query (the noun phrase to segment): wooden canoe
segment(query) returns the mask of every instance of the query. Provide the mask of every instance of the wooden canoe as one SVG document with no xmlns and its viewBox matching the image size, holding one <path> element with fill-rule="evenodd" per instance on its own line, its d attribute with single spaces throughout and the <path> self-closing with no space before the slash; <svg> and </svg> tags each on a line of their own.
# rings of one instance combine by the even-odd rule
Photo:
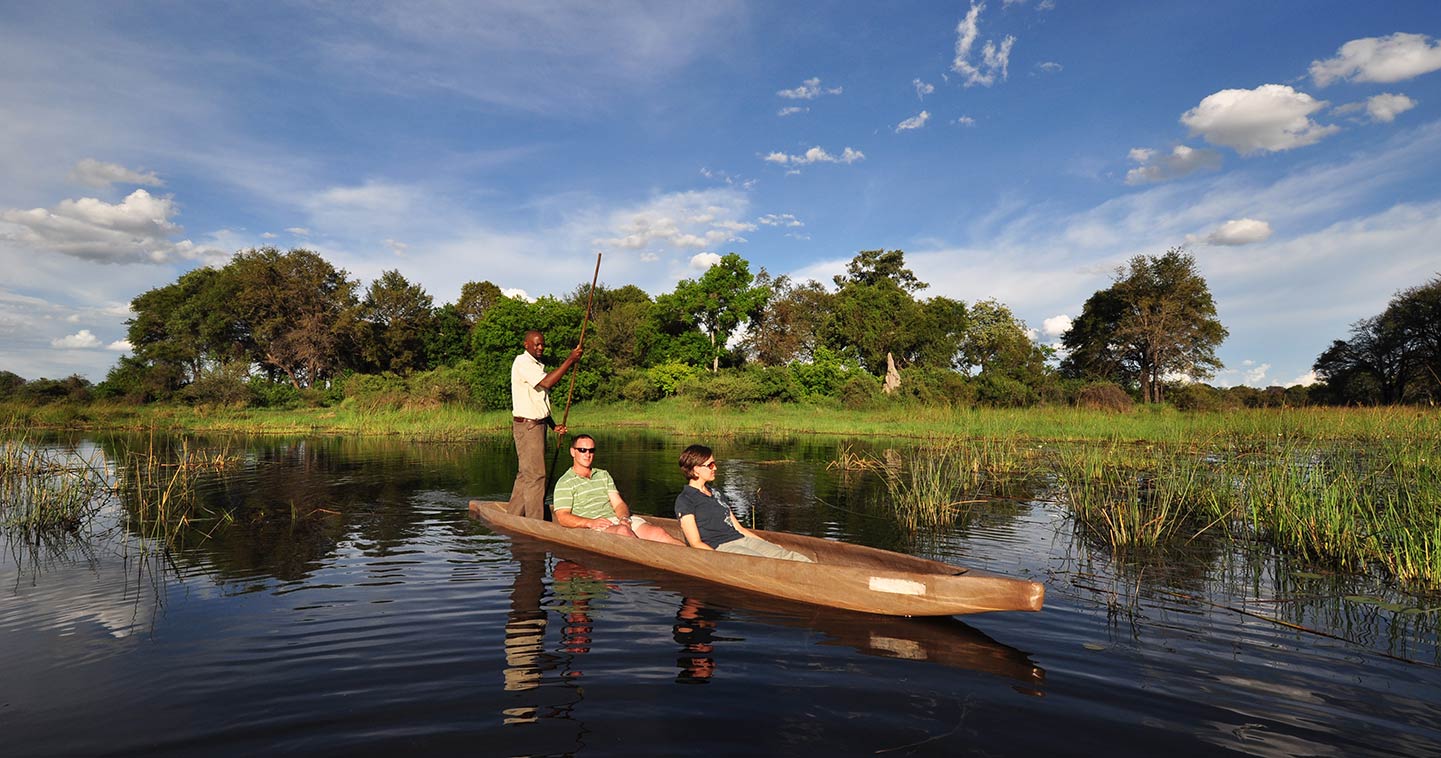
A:
<svg viewBox="0 0 1441 758">
<path fill-rule="evenodd" d="M 876 614 L 906 616 L 941 616 L 998 611 L 1040 611 L 1044 601 L 1044 585 L 926 559 L 858 545 L 781 532 L 752 530 L 762 538 L 810 557 L 815 563 L 763 558 L 665 544 L 601 533 L 593 530 L 568 528 L 546 521 L 507 515 L 504 502 L 470 501 L 469 512 L 501 531 L 521 534 L 607 556 L 766 595 L 811 604 Z M 677 520 L 645 515 L 643 519 L 684 540 Z"/>
<path fill-rule="evenodd" d="M 722 632 L 737 610 L 769 623 L 804 628 L 819 633 L 818 645 L 847 647 L 863 655 L 920 661 L 1008 678 L 1025 687 L 1024 692 L 1043 695 L 1046 672 L 1023 651 L 997 641 L 958 618 L 950 616 L 910 618 L 863 613 L 796 602 L 739 590 L 724 584 L 706 581 L 578 549 L 570 549 L 527 536 L 512 534 L 512 545 L 524 550 L 553 552 L 604 580 L 640 581 L 683 598 L 682 606 L 708 614 Z"/>
</svg>

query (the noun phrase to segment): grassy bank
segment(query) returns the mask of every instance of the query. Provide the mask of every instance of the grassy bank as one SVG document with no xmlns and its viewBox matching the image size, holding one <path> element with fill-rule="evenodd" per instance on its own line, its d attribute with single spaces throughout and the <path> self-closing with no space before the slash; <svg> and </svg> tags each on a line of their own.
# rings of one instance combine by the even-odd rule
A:
<svg viewBox="0 0 1441 758">
<path fill-rule="evenodd" d="M 575 405 L 568 419 L 573 430 L 593 432 L 619 428 L 643 428 L 702 437 L 720 437 L 747 434 L 810 434 L 862 437 L 964 438 L 1200 444 L 1216 440 L 1338 440 L 1441 439 L 1441 413 L 1429 408 L 1355 408 L 1250 409 L 1218 413 L 1190 413 L 1159 406 L 1122 414 L 1063 407 L 1016 409 L 930 407 L 901 404 L 858 410 L 824 406 L 769 404 L 740 408 L 716 408 L 673 399 L 649 404 Z M 314 433 L 395 436 L 416 440 L 455 441 L 506 433 L 510 425 L 510 413 L 453 406 L 422 408 L 370 408 L 348 403 L 333 407 L 282 410 L 176 406 L 76 405 L 0 405 L 0 418 L 15 426 L 56 429 L 129 430 L 294 435 Z"/>
</svg>

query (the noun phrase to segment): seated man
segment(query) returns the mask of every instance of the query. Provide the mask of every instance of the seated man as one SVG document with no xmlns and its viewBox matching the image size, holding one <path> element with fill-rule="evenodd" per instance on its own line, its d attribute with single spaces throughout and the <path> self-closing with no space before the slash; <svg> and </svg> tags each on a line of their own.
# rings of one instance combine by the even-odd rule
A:
<svg viewBox="0 0 1441 758">
<path fill-rule="evenodd" d="M 649 524 L 639 517 L 631 515 L 628 506 L 619 494 L 611 477 L 605 470 L 594 468 L 595 440 L 588 435 L 579 435 L 573 438 L 570 448 L 573 466 L 562 475 L 555 485 L 552 509 L 555 522 L 562 526 L 574 528 L 587 528 L 618 535 L 677 545 L 683 544 L 660 527 Z"/>
</svg>

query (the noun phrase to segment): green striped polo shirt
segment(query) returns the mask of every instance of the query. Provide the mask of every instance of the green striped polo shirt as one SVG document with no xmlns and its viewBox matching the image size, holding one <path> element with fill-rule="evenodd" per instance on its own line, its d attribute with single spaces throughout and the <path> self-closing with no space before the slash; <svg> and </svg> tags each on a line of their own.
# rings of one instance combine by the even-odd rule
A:
<svg viewBox="0 0 1441 758">
<path fill-rule="evenodd" d="M 557 481 L 554 490 L 552 510 L 571 510 L 573 515 L 584 518 L 609 518 L 617 516 L 609 500 L 609 493 L 618 491 L 612 478 L 605 470 L 593 468 L 589 479 L 580 477 L 570 468 Z"/>
</svg>

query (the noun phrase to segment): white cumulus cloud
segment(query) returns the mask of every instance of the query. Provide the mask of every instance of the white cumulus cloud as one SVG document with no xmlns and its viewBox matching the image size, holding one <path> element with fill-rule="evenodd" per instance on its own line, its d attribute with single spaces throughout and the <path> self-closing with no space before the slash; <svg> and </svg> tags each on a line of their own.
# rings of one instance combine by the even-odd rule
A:
<svg viewBox="0 0 1441 758">
<path fill-rule="evenodd" d="M 1070 316 L 1063 314 L 1044 319 L 1042 323 L 1042 330 L 1044 334 L 1054 337 L 1058 337 L 1062 335 L 1071 328 L 1073 322 Z"/>
<path fill-rule="evenodd" d="M 689 266 L 693 269 L 702 270 L 706 270 L 720 263 L 722 256 L 713 252 L 702 252 L 695 255 L 690 259 Z"/>
<path fill-rule="evenodd" d="M 924 126 L 931 116 L 928 111 L 923 110 L 915 116 L 906 119 L 899 123 L 895 128 L 895 132 L 899 132 L 918 129 Z"/>
<path fill-rule="evenodd" d="M 1416 102 L 1407 96 L 1402 94 L 1383 93 L 1369 98 L 1366 102 L 1366 109 L 1368 114 L 1374 122 L 1390 123 L 1400 114 L 1410 110 L 1416 106 Z"/>
<path fill-rule="evenodd" d="M 777 115 L 781 117 L 785 117 L 809 111 L 809 107 L 793 106 L 788 106 L 778 110 Z"/>
<path fill-rule="evenodd" d="M 744 238 L 737 236 L 738 232 L 754 230 L 757 226 L 741 219 L 749 201 L 744 193 L 733 189 L 718 188 L 712 190 L 671 193 L 656 197 L 639 207 L 625 209 L 612 213 L 606 226 L 608 232 L 615 236 L 593 238 L 590 243 L 601 248 L 635 250 L 697 250 L 732 242 L 745 242 Z"/>
<path fill-rule="evenodd" d="M 987 40 L 981 48 L 979 60 L 972 62 L 973 48 L 980 34 L 979 19 L 986 4 L 973 2 L 967 15 L 956 25 L 957 38 L 952 70 L 964 76 L 964 86 L 969 87 L 976 85 L 991 86 L 998 77 L 1002 80 L 1007 79 L 1009 58 L 1015 40 L 1015 36 L 1007 35 L 998 46 L 993 40 Z"/>
<path fill-rule="evenodd" d="M 78 333 L 51 340 L 51 346 L 57 349 L 89 349 L 99 347 L 102 343 L 89 329 L 82 329 Z"/>
<path fill-rule="evenodd" d="M 1337 126 L 1319 124 L 1311 120 L 1310 115 L 1325 107 L 1326 103 L 1285 85 L 1267 84 L 1251 90 L 1239 89 L 1222 90 L 1206 97 L 1196 107 L 1182 114 L 1180 122 L 1213 144 L 1231 147 L 1243 155 L 1263 151 L 1281 151 L 1312 144 L 1339 130 Z"/>
<path fill-rule="evenodd" d="M 1263 242 L 1272 236 L 1273 230 L 1267 221 L 1249 218 L 1227 220 L 1204 238 L 1206 244 L 1222 246 L 1239 246 Z"/>
<path fill-rule="evenodd" d="M 924 82 L 918 78 L 913 80 L 913 85 L 916 91 L 918 98 L 923 100 L 925 96 L 934 93 L 935 89 L 934 85 Z"/>
<path fill-rule="evenodd" d="M 798 87 L 780 90 L 776 94 L 782 98 L 811 100 L 823 95 L 838 95 L 842 93 L 843 87 L 821 88 L 821 78 L 815 77 L 806 80 Z"/>
<path fill-rule="evenodd" d="M 129 352 L 133 350 L 132 344 L 127 340 L 122 339 L 112 342 L 106 346 L 107 350 L 118 352 Z"/>
<path fill-rule="evenodd" d="M 849 164 L 865 159 L 863 153 L 848 146 L 844 148 L 841 154 L 837 156 L 830 153 L 818 146 L 813 146 L 803 154 L 797 155 L 787 154 L 780 151 L 774 151 L 765 156 L 765 161 L 782 165 L 797 166 L 818 163 L 838 163 Z"/>
<path fill-rule="evenodd" d="M 19 243 L 40 252 L 51 252 L 106 263 L 162 263 L 178 259 L 218 261 L 227 255 L 223 250 L 186 241 L 174 242 L 168 238 L 184 231 L 170 219 L 178 211 L 171 197 L 155 197 L 142 189 L 137 189 L 119 203 L 113 204 L 94 198 L 67 199 L 50 209 L 37 208 L 28 210 L 11 209 L 0 212 L 0 221 L 14 225 L 18 230 L 11 236 Z"/>
<path fill-rule="evenodd" d="M 1051 74 L 1062 72 L 1063 68 L 1062 64 L 1050 61 L 1047 61 L 1036 64 L 1036 68 L 1044 73 Z"/>
<path fill-rule="evenodd" d="M 1317 86 L 1325 86 L 1337 80 L 1384 83 L 1401 81 L 1441 69 L 1441 42 L 1433 43 L 1427 35 L 1399 32 L 1386 37 L 1372 37 L 1353 40 L 1343 44 L 1334 58 L 1313 61 L 1309 72 Z"/>
<path fill-rule="evenodd" d="M 767 214 L 757 219 L 760 224 L 768 226 L 801 227 L 805 225 L 792 214 Z"/>
<path fill-rule="evenodd" d="M 1216 151 L 1192 148 L 1185 145 L 1177 145 L 1168 153 L 1161 153 L 1151 148 L 1133 148 L 1129 154 L 1130 160 L 1141 165 L 1129 170 L 1125 180 L 1127 184 L 1134 185 L 1178 179 L 1200 170 L 1215 170 L 1221 166 L 1221 156 Z"/>
<path fill-rule="evenodd" d="M 100 161 L 92 158 L 87 158 L 78 162 L 69 175 L 70 179 L 85 185 L 98 188 L 107 188 L 114 184 L 132 184 L 150 186 L 163 186 L 164 184 L 154 172 L 141 172 L 132 170 L 118 164 Z"/>
</svg>

